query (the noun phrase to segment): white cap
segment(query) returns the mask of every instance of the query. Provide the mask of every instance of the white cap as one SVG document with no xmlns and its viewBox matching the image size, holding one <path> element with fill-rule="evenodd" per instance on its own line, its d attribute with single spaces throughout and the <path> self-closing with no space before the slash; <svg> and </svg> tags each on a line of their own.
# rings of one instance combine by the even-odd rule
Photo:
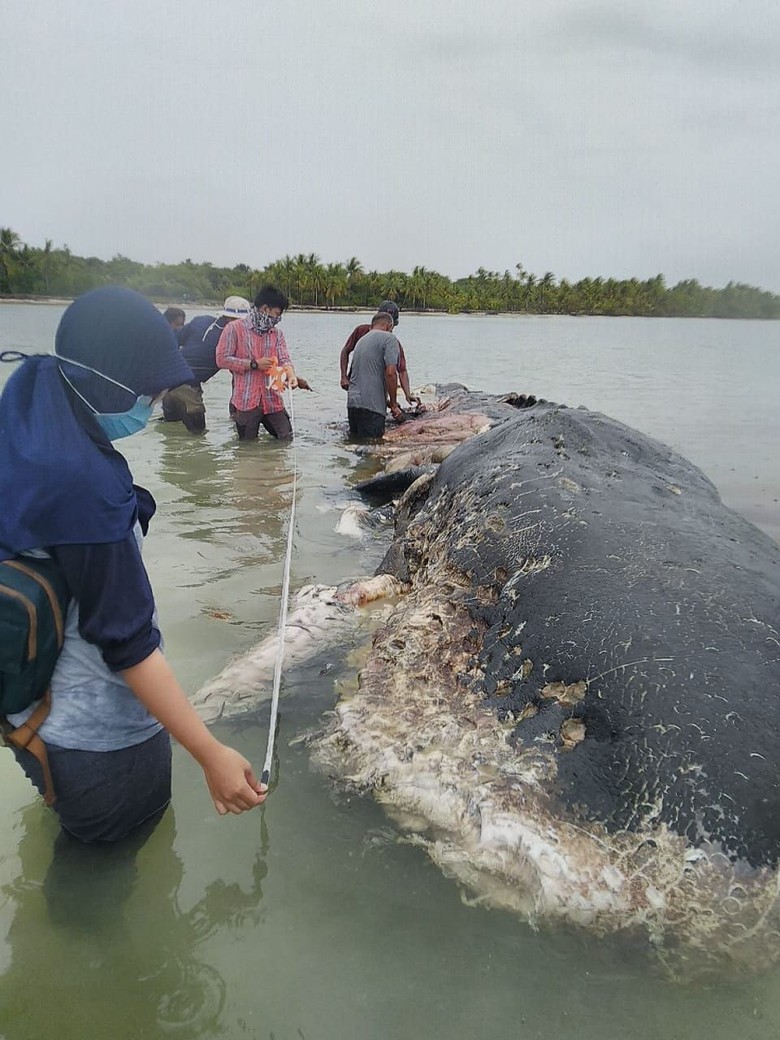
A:
<svg viewBox="0 0 780 1040">
<path fill-rule="evenodd" d="M 231 318 L 247 318 L 250 312 L 251 306 L 248 300 L 242 297 L 235 295 L 231 295 L 225 299 L 223 308 L 220 315 Z"/>
</svg>

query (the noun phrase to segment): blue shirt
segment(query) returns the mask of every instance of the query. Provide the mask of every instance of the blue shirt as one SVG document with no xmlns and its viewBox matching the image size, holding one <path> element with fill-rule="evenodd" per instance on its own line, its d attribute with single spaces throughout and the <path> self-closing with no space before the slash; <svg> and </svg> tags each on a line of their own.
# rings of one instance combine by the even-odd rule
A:
<svg viewBox="0 0 780 1040">
<path fill-rule="evenodd" d="M 191 385 L 197 386 L 214 376 L 218 370 L 215 358 L 216 348 L 222 332 L 231 319 L 223 316 L 215 318 L 209 315 L 195 317 L 176 333 L 182 355 L 192 370 L 195 378 Z"/>
<path fill-rule="evenodd" d="M 141 743 L 155 735 L 163 727 L 144 707 L 118 672 L 144 661 L 161 643 L 151 588 L 141 557 L 142 521 L 140 517 L 131 536 L 121 542 L 98 545 L 53 546 L 47 551 L 61 567 L 73 597 L 66 618 L 64 643 L 51 680 L 52 710 L 38 731 L 44 741 L 63 748 L 91 751 L 111 751 Z M 22 725 L 38 704 L 8 718 L 13 726 Z"/>
</svg>

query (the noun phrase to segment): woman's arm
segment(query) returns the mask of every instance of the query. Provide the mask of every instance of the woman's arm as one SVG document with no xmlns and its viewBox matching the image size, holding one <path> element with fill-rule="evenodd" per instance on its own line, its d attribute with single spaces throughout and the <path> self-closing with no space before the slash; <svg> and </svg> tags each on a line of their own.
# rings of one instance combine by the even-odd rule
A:
<svg viewBox="0 0 780 1040">
<path fill-rule="evenodd" d="M 137 540 L 132 532 L 121 541 L 114 543 L 49 546 L 49 551 L 64 575 L 69 591 L 79 608 L 79 632 L 83 639 L 99 648 L 105 663 L 113 673 L 133 666 L 148 657 L 160 644 L 160 635 L 154 623 L 154 599 Z"/>
<path fill-rule="evenodd" d="M 187 699 L 170 666 L 158 648 L 143 661 L 121 673 L 135 695 L 146 708 L 195 759 L 203 769 L 208 787 L 216 809 L 222 816 L 229 812 L 237 814 L 264 803 L 268 787 L 259 783 L 254 774 L 250 763 L 237 751 L 221 743 L 212 735 Z"/>
<path fill-rule="evenodd" d="M 249 764 L 239 753 L 223 745 L 212 736 L 187 699 L 159 648 L 160 636 L 153 622 L 154 601 L 137 542 L 132 533 L 121 542 L 95 545 L 54 546 L 49 551 L 61 567 L 70 591 L 79 606 L 79 631 L 83 638 L 98 647 L 108 668 L 121 675 L 141 702 L 197 760 L 202 767 L 217 811 L 237 813 L 261 803 L 265 798 L 266 789 L 258 784 Z"/>
</svg>

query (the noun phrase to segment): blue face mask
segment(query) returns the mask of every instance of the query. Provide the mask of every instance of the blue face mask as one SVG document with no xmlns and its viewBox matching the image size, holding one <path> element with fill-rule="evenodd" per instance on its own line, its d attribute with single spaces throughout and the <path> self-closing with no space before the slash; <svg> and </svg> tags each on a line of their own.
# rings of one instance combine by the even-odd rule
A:
<svg viewBox="0 0 780 1040">
<path fill-rule="evenodd" d="M 135 434 L 146 427 L 152 413 L 152 398 L 148 396 L 140 396 L 131 409 L 121 413 L 96 413 L 95 418 L 108 438 L 111 441 Z"/>
<path fill-rule="evenodd" d="M 60 365 L 60 373 L 71 388 L 89 409 L 109 440 L 114 440 L 133 435 L 145 428 L 151 416 L 153 398 L 149 396 L 138 396 L 130 409 L 119 413 L 100 413 L 76 388 L 62 370 Z M 129 395 L 136 396 L 134 391 L 130 388 L 86 364 L 66 358 L 60 358 L 70 364 L 89 371 L 126 391 Z"/>
</svg>

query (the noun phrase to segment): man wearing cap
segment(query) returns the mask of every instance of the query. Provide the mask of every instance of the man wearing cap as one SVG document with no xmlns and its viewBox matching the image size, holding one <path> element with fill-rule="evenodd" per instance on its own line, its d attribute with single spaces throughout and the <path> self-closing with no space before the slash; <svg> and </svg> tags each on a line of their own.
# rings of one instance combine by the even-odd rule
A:
<svg viewBox="0 0 780 1040">
<path fill-rule="evenodd" d="M 340 358 L 340 384 L 343 390 L 349 390 L 350 382 L 348 367 L 350 357 L 360 339 L 372 330 L 372 325 L 365 323 L 357 326 L 350 335 L 341 351 Z M 408 404 L 420 404 L 420 398 L 411 394 L 409 378 L 404 351 L 401 345 L 397 340 L 399 349 L 398 378 Z M 392 318 L 393 328 L 398 326 L 400 313 L 398 306 L 394 301 L 384 300 L 377 309 L 377 313 L 386 313 Z"/>
<path fill-rule="evenodd" d="M 223 331 L 234 320 L 247 317 L 250 311 L 249 301 L 239 296 L 228 296 L 219 316 L 206 315 L 195 317 L 177 332 L 177 338 L 184 358 L 194 374 L 194 380 L 171 391 L 164 396 L 162 403 L 164 420 L 169 421 L 181 421 L 190 432 L 202 432 L 205 428 L 205 407 L 203 401 L 202 384 L 214 376 L 219 370 L 216 361 L 216 348 Z"/>
</svg>

